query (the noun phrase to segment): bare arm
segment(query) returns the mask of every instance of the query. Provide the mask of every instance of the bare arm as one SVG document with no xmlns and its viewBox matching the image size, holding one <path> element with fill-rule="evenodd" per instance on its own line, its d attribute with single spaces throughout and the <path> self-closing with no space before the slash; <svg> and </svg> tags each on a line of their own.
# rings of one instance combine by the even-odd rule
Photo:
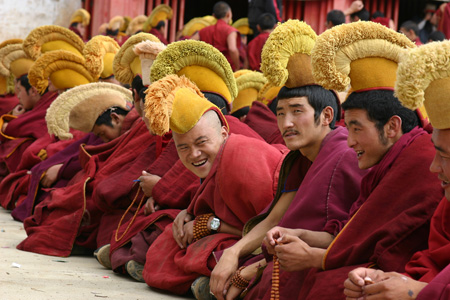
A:
<svg viewBox="0 0 450 300">
<path fill-rule="evenodd" d="M 237 34 L 239 34 L 235 31 L 228 35 L 227 40 L 228 49 L 230 54 L 233 66 L 233 71 L 235 71 L 239 70 L 240 66 L 239 57 L 239 51 L 237 47 L 237 43 L 236 42 L 238 37 Z"/>
<path fill-rule="evenodd" d="M 195 40 L 200 40 L 199 32 L 198 31 L 194 33 L 190 38 L 190 39 Z"/>
</svg>

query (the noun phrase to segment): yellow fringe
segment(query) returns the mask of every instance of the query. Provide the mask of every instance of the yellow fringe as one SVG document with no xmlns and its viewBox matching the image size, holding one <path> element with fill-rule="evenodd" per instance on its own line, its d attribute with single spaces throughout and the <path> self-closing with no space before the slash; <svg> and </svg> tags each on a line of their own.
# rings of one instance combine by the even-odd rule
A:
<svg viewBox="0 0 450 300">
<path fill-rule="evenodd" d="M 110 37 L 101 35 L 97 35 L 92 38 L 86 45 L 84 49 L 83 54 L 86 60 L 85 66 L 90 72 L 94 78 L 99 78 L 104 68 L 104 64 L 103 59 L 106 53 L 111 53 L 116 54 L 120 49 L 120 47 L 116 41 Z"/>
<path fill-rule="evenodd" d="M 153 9 L 143 26 L 143 30 L 144 32 L 148 32 L 159 23 L 159 21 L 168 19 L 172 19 L 173 13 L 172 8 L 169 6 L 164 4 L 160 4 Z"/>
<path fill-rule="evenodd" d="M 238 89 L 239 92 L 246 89 L 250 88 L 254 88 L 255 89 L 259 92 L 268 81 L 267 80 L 262 73 L 254 71 L 252 71 L 249 73 L 243 74 L 237 78 L 236 77 L 236 82 Z"/>
<path fill-rule="evenodd" d="M 130 36 L 134 34 L 138 31 L 143 29 L 143 26 L 146 20 L 147 20 L 147 16 L 143 15 L 138 15 L 140 16 L 135 17 L 129 24 L 127 28 L 126 33 L 129 37 Z"/>
</svg>

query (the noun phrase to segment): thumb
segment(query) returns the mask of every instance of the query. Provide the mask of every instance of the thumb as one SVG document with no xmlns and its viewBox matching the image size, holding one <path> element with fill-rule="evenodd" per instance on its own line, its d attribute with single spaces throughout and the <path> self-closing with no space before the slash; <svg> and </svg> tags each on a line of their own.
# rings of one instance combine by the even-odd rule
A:
<svg viewBox="0 0 450 300">
<path fill-rule="evenodd" d="M 286 234 L 285 234 L 278 238 L 277 241 L 278 243 L 283 244 L 291 243 L 292 242 L 300 240 L 296 237 L 292 235 Z"/>
<path fill-rule="evenodd" d="M 150 174 L 148 173 L 144 170 L 142 171 L 142 175 L 145 175 L 143 176 Z"/>
</svg>

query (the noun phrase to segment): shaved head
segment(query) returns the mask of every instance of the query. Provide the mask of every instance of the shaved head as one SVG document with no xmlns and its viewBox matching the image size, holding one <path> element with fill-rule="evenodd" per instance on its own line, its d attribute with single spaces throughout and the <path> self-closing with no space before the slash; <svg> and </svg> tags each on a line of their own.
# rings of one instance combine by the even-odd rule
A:
<svg viewBox="0 0 450 300">
<path fill-rule="evenodd" d="M 204 119 L 206 124 L 216 130 L 218 134 L 221 134 L 222 124 L 220 119 L 217 113 L 216 112 L 211 110 L 212 111 L 207 111 L 202 117 L 201 119 Z"/>
</svg>

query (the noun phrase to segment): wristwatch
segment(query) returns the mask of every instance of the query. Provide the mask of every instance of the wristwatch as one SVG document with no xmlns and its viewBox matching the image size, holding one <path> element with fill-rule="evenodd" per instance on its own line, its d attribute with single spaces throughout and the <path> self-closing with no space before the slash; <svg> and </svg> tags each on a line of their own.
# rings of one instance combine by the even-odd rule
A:
<svg viewBox="0 0 450 300">
<path fill-rule="evenodd" d="M 220 227 L 221 223 L 220 219 L 216 217 L 215 217 L 211 220 L 210 229 L 211 227 L 211 232 L 216 233 L 217 233 Z"/>
</svg>

